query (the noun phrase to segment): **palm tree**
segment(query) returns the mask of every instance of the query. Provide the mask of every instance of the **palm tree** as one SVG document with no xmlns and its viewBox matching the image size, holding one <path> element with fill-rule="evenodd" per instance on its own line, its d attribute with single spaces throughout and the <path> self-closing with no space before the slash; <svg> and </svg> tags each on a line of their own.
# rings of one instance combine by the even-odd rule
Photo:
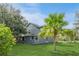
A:
<svg viewBox="0 0 79 59">
<path fill-rule="evenodd" d="M 44 38 L 48 37 L 52 37 L 53 41 L 54 49 L 56 52 L 56 45 L 57 35 L 61 33 L 63 26 L 66 26 L 68 24 L 64 19 L 64 14 L 60 14 L 62 13 L 58 14 L 50 14 L 49 17 L 44 20 L 45 22 L 45 26 L 42 27 L 40 32 L 39 35 L 40 36 Z"/>
</svg>

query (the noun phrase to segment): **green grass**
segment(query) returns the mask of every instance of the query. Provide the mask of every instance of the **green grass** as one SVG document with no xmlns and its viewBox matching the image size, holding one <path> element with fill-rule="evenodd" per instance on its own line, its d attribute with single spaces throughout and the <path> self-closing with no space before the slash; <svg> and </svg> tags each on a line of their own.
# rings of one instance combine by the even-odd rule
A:
<svg viewBox="0 0 79 59">
<path fill-rule="evenodd" d="M 57 51 L 54 51 L 53 44 L 49 44 L 37 45 L 21 44 L 16 44 L 13 48 L 13 49 L 9 54 L 9 55 L 16 56 L 73 56 L 71 55 L 75 56 L 79 56 L 79 43 L 57 43 Z"/>
</svg>

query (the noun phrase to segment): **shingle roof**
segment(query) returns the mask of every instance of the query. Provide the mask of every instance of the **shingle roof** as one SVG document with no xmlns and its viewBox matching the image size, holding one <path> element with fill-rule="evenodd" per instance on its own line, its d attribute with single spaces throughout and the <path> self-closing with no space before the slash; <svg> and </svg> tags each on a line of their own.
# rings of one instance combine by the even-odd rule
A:
<svg viewBox="0 0 79 59">
<path fill-rule="evenodd" d="M 40 29 L 40 26 L 32 23 L 30 23 L 26 26 L 28 27 L 29 25 L 33 25 L 38 28 Z"/>
</svg>

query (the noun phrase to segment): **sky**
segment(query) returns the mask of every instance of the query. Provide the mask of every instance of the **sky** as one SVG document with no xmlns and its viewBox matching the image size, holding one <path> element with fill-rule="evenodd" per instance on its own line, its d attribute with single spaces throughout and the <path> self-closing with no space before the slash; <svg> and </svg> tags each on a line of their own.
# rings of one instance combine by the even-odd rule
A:
<svg viewBox="0 0 79 59">
<path fill-rule="evenodd" d="M 15 7 L 17 10 L 18 8 L 21 12 L 21 16 L 22 14 L 24 16 L 26 20 L 29 20 L 27 21 L 38 25 L 41 26 L 45 24 L 44 21 L 44 19 L 48 17 L 49 14 L 56 13 L 64 13 L 65 15 L 64 20 L 68 21 L 69 23 L 69 25 L 64 28 L 69 28 L 69 29 L 73 28 L 73 24 L 75 20 L 75 14 L 77 10 L 78 12 L 79 8 L 79 4 L 77 3 L 18 3 L 16 4 L 12 4 L 14 8 Z"/>
</svg>

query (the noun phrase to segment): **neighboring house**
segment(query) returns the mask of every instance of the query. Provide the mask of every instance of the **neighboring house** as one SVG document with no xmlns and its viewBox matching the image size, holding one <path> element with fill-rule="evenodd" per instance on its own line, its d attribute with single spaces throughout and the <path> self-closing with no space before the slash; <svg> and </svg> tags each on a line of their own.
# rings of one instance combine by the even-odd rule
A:
<svg viewBox="0 0 79 59">
<path fill-rule="evenodd" d="M 37 44 L 50 43 L 54 41 L 50 38 L 45 38 L 47 39 L 41 38 L 39 37 L 38 34 L 40 31 L 40 26 L 34 25 L 36 24 L 29 23 L 27 26 L 27 34 L 23 35 L 24 34 L 20 35 L 21 42 L 20 40 L 20 42 L 33 44 Z"/>
</svg>

